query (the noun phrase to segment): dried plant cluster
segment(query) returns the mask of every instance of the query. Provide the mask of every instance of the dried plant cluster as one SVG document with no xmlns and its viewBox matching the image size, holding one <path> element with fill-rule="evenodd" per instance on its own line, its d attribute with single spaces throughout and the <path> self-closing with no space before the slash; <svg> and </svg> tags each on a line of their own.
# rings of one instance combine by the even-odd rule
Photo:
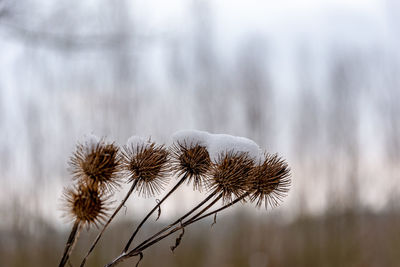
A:
<svg viewBox="0 0 400 267">
<path fill-rule="evenodd" d="M 251 171 L 254 167 L 254 162 L 245 154 L 241 154 L 229 152 L 218 156 L 218 162 L 212 166 L 211 176 L 208 182 L 208 188 L 215 189 L 222 194 L 223 199 L 228 203 L 233 197 L 238 198 L 245 194 L 247 191 L 249 194 L 251 189 L 250 184 L 252 178 L 250 177 Z"/>
<path fill-rule="evenodd" d="M 59 266 L 66 266 L 79 232 L 83 226 L 87 227 L 104 225 L 88 251 L 80 266 L 84 266 L 90 254 L 98 243 L 104 231 L 134 191 L 143 196 L 154 196 L 162 192 L 172 176 L 178 177 L 178 181 L 172 189 L 160 200 L 135 229 L 126 244 L 120 255 L 105 266 L 113 266 L 131 257 L 139 256 L 141 261 L 145 249 L 177 231 L 181 231 L 172 250 L 180 244 L 186 227 L 208 216 L 214 215 L 238 202 L 253 202 L 259 207 L 277 206 L 289 190 L 290 182 L 290 170 L 286 162 L 276 155 L 265 153 L 263 162 L 257 162 L 245 152 L 221 151 L 216 159 L 211 159 L 206 146 L 199 143 L 180 141 L 176 142 L 169 148 L 150 141 L 142 143 L 132 143 L 120 148 L 113 143 L 106 143 L 103 139 L 95 142 L 79 144 L 70 161 L 71 170 L 74 180 L 73 186 L 64 190 L 64 207 L 67 216 L 75 222 L 68 240 Z M 150 216 L 157 210 L 160 217 L 162 203 L 184 183 L 193 185 L 194 190 L 206 191 L 209 195 L 191 210 L 132 249 L 131 246 L 138 232 Z M 107 214 L 110 210 L 110 199 L 115 191 L 122 183 L 131 184 L 130 189 L 124 199 L 112 214 Z M 211 210 L 221 198 L 223 207 Z"/>
<path fill-rule="evenodd" d="M 168 183 L 169 161 L 169 151 L 162 146 L 152 143 L 147 145 L 125 146 L 122 152 L 122 162 L 121 166 L 123 171 L 129 182 L 137 181 L 137 186 L 139 193 L 148 196 L 153 196 L 160 193 Z"/>
<path fill-rule="evenodd" d="M 208 175 L 212 165 L 210 159 L 209 154 L 205 146 L 197 145 L 192 146 L 185 142 L 174 144 L 171 150 L 172 158 L 172 170 L 179 176 L 186 176 L 189 184 L 193 180 L 193 186 L 195 190 L 201 190 L 204 183 L 204 180 L 208 178 Z"/>
<path fill-rule="evenodd" d="M 111 191 L 117 187 L 120 181 L 119 177 L 117 174 L 120 169 L 120 160 L 119 149 L 114 143 L 108 144 L 101 140 L 97 143 L 81 144 L 78 145 L 76 151 L 70 159 L 71 170 L 75 180 L 79 183 L 84 183 L 94 187 L 98 187 L 101 189 L 107 189 Z"/>
<path fill-rule="evenodd" d="M 107 197 L 104 192 L 99 190 L 98 187 L 90 186 L 86 184 L 81 184 L 78 186 L 74 186 L 70 188 L 65 189 L 64 196 L 66 201 L 66 205 L 67 215 L 71 217 L 71 219 L 75 220 L 88 227 L 91 225 L 99 226 L 97 225 L 106 219 L 106 213 L 108 209 Z"/>
</svg>

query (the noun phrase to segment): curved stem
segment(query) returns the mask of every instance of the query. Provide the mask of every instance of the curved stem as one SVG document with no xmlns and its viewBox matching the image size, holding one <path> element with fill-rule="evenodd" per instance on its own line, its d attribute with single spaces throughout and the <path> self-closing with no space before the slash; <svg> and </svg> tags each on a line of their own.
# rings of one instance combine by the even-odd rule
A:
<svg viewBox="0 0 400 267">
<path fill-rule="evenodd" d="M 141 251 L 154 244 L 160 241 L 171 234 L 175 232 L 192 223 L 197 218 L 207 210 L 213 206 L 222 196 L 222 194 L 221 194 L 202 210 L 199 212 L 194 216 L 187 221 L 183 223 L 179 226 L 173 229 L 166 234 L 163 235 L 155 239 L 147 244 L 141 245 L 143 246 L 138 246 L 134 249 L 128 253 L 128 255 L 133 251 Z"/>
<path fill-rule="evenodd" d="M 190 222 L 197 218 L 202 214 L 209 209 L 222 198 L 223 194 L 221 193 L 219 196 L 208 205 L 195 215 L 186 221 L 184 224 L 188 222 Z"/>
<path fill-rule="evenodd" d="M 193 218 L 186 222 L 187 224 L 188 225 L 198 221 L 211 215 L 213 215 L 233 205 L 242 200 L 250 194 L 247 193 L 242 196 L 227 204 L 216 210 L 210 212 L 202 216 L 197 218 Z M 186 226 L 185 224 L 184 226 Z"/>
<path fill-rule="evenodd" d="M 136 179 L 133 183 L 131 187 L 127 193 L 125 197 L 121 202 L 114 212 L 108 220 L 101 231 L 97 236 L 89 250 L 86 255 L 82 261 L 80 265 L 80 267 L 83 267 L 85 264 L 87 259 L 95 247 L 108 226 L 116 215 L 124 205 L 132 193 L 136 186 L 138 182 L 138 179 Z"/>
<path fill-rule="evenodd" d="M 197 216 L 200 214 L 197 214 L 182 224 L 182 225 L 178 226 L 171 230 L 167 233 L 148 243 L 144 245 L 131 250 L 127 253 L 126 254 L 125 252 L 104 267 L 109 267 L 114 266 L 118 264 L 131 257 L 133 257 L 139 255 L 142 251 L 172 234 L 181 229 L 196 222 L 221 211 L 233 205 L 242 200 L 249 195 L 247 192 L 246 194 L 223 206 L 202 216 Z"/>
<path fill-rule="evenodd" d="M 181 184 L 185 181 L 187 176 L 186 177 L 186 173 L 178 182 L 156 205 L 146 216 L 137 227 L 136 229 L 128 241 L 124 249 L 122 254 L 125 254 L 128 250 L 133 240 L 140 229 L 147 220 L 161 205 Z"/>
<path fill-rule="evenodd" d="M 140 252 L 139 252 L 135 255 L 131 255 L 124 253 L 123 253 L 119 256 L 116 258 L 111 262 L 105 265 L 104 267 L 109 267 L 114 266 L 118 264 L 131 257 L 133 257 L 140 254 Z"/>
<path fill-rule="evenodd" d="M 141 247 L 142 246 L 153 239 L 182 221 L 189 216 L 203 205 L 213 197 L 217 192 L 217 190 L 216 190 L 213 192 L 196 206 L 191 210 L 181 217 L 174 222 L 164 228 L 152 236 L 145 240 L 136 247 L 135 246 L 134 250 Z"/>
<path fill-rule="evenodd" d="M 247 192 L 246 194 L 223 206 L 202 216 L 199 216 L 203 213 L 219 200 L 222 196 L 223 195 L 220 195 L 211 203 L 200 212 L 185 222 L 180 226 L 176 227 L 166 234 L 143 246 L 137 248 L 127 253 L 127 255 L 131 255 L 132 253 L 137 253 L 142 251 L 155 243 L 156 243 L 175 232 L 187 226 L 207 217 L 219 212 L 233 205 L 242 200 L 246 197 L 248 196 Z"/>
<path fill-rule="evenodd" d="M 80 230 L 80 222 L 77 220 L 76 220 L 72 228 L 66 244 L 64 250 L 63 255 L 59 264 L 59 267 L 64 267 L 67 262 L 72 251 L 73 245 L 74 245 L 78 234 Z"/>
</svg>

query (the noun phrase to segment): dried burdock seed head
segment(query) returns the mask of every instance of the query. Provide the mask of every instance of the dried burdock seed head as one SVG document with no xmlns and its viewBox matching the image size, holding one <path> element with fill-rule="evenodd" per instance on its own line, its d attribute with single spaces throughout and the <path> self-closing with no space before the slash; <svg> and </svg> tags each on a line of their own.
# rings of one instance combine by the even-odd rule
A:
<svg viewBox="0 0 400 267">
<path fill-rule="evenodd" d="M 149 141 L 143 142 L 132 142 L 132 139 L 124 148 L 122 154 L 122 166 L 124 171 L 127 175 L 130 182 L 137 180 L 136 188 L 139 193 L 145 196 L 153 196 L 160 193 L 164 188 L 168 182 L 168 178 L 167 175 L 169 171 L 169 152 L 162 146 Z"/>
<path fill-rule="evenodd" d="M 118 185 L 120 178 L 118 174 L 120 167 L 120 163 L 119 148 L 112 143 L 110 144 L 105 143 L 102 139 L 98 141 L 86 142 L 82 144 L 78 144 L 76 150 L 70 160 L 71 171 L 75 178 L 80 183 L 85 183 L 95 187 L 99 187 L 101 189 L 113 189 Z"/>
<path fill-rule="evenodd" d="M 175 142 L 172 147 L 172 170 L 179 176 L 187 175 L 186 176 L 189 184 L 193 181 L 193 185 L 195 190 L 201 190 L 203 186 L 205 180 L 208 177 L 212 164 L 206 147 L 198 144 L 192 144 L 185 141 L 180 142 Z"/>
<path fill-rule="evenodd" d="M 248 188 L 251 172 L 253 168 L 254 164 L 253 160 L 249 158 L 247 153 L 241 153 L 227 152 L 225 153 L 219 154 L 216 164 L 214 164 L 208 184 L 209 190 L 216 190 L 221 193 L 225 202 L 231 201 L 232 197 L 239 197 L 246 193 Z"/>
<path fill-rule="evenodd" d="M 89 228 L 91 225 L 95 225 L 97 227 L 100 222 L 100 224 L 106 219 L 109 202 L 108 203 L 109 198 L 104 191 L 101 190 L 97 187 L 95 187 L 82 183 L 77 186 L 65 189 L 63 196 L 65 204 L 63 208 L 66 212 L 67 216 L 72 219 L 78 221 Z"/>
<path fill-rule="evenodd" d="M 280 158 L 276 155 L 265 154 L 265 161 L 260 165 L 255 167 L 252 172 L 252 180 L 249 188 L 249 192 L 251 193 L 250 201 L 256 201 L 256 205 L 260 207 L 264 201 L 266 209 L 269 206 L 275 207 L 279 204 L 283 197 L 285 197 L 289 189 L 291 181 L 290 178 L 290 169 L 285 161 Z"/>
</svg>

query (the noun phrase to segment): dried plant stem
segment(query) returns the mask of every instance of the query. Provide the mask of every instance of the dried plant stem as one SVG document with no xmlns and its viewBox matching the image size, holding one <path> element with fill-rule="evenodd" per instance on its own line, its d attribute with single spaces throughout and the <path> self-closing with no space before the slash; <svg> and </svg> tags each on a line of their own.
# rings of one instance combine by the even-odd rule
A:
<svg viewBox="0 0 400 267">
<path fill-rule="evenodd" d="M 80 265 L 80 267 L 83 267 L 85 264 L 87 259 L 91 253 L 94 249 L 100 239 L 102 235 L 105 231 L 108 226 L 114 218 L 116 215 L 124 205 L 132 193 L 136 186 L 138 182 L 138 179 L 136 179 L 133 183 L 131 187 L 127 193 L 125 197 L 121 202 L 114 212 L 110 217 L 99 234 L 97 236 L 89 250 L 86 255 L 82 261 Z"/>
<path fill-rule="evenodd" d="M 161 205 L 181 184 L 185 181 L 187 176 L 186 177 L 186 173 L 171 190 L 158 202 L 155 206 L 146 216 L 140 223 L 128 241 L 122 253 L 122 254 L 126 254 L 126 253 L 129 249 L 129 248 L 135 237 L 138 232 L 143 225 L 148 219 Z"/>
<path fill-rule="evenodd" d="M 59 267 L 64 267 L 68 260 L 73 248 L 78 236 L 81 229 L 80 221 L 78 220 L 76 220 L 71 230 L 71 232 L 68 239 L 66 244 L 65 247 L 62 258 L 59 264 Z"/>
<path fill-rule="evenodd" d="M 131 251 L 139 250 L 141 251 L 145 249 L 153 244 L 158 242 L 169 235 L 175 232 L 192 223 L 197 218 L 207 210 L 213 206 L 222 196 L 222 194 L 220 194 L 220 195 L 202 210 L 195 215 L 187 221 L 183 223 L 179 226 L 173 229 L 169 232 L 157 238 L 149 243 L 139 247 L 139 246 L 136 248 Z"/>
<path fill-rule="evenodd" d="M 188 222 L 192 221 L 197 218 L 202 214 L 209 209 L 223 197 L 223 194 L 219 194 L 217 198 L 199 212 L 187 221 Z"/>
<path fill-rule="evenodd" d="M 198 221 L 209 216 L 214 215 L 219 212 L 227 208 L 228 208 L 233 205 L 242 200 L 250 194 L 246 193 L 245 194 L 229 203 L 221 207 L 216 210 L 210 212 L 200 217 L 196 218 L 192 218 L 186 222 L 184 223 L 188 225 Z M 186 226 L 185 224 L 184 226 Z"/>
<path fill-rule="evenodd" d="M 214 205 L 217 201 L 221 199 L 223 195 L 221 194 L 202 210 L 192 217 L 185 222 L 171 230 L 165 234 L 151 241 L 149 241 L 163 232 L 160 232 L 147 240 L 143 242 L 138 246 L 127 253 L 123 253 L 118 257 L 104 267 L 109 267 L 114 266 L 118 264 L 131 257 L 137 256 L 142 253 L 142 251 L 172 234 L 181 229 L 195 222 L 213 214 L 227 208 L 243 199 L 245 196 L 241 197 L 230 203 L 215 211 L 205 214 L 207 215 L 200 216 L 202 214 Z"/>
<path fill-rule="evenodd" d="M 137 253 L 142 251 L 152 245 L 160 241 L 166 237 L 179 230 L 189 225 L 198 221 L 221 211 L 231 206 L 244 199 L 248 194 L 245 194 L 242 196 L 216 210 L 210 212 L 202 216 L 200 215 L 202 214 L 207 210 L 213 206 L 222 196 L 222 194 L 221 194 L 212 202 L 201 211 L 191 218 L 189 219 L 181 225 L 176 227 L 165 234 L 152 241 L 151 242 L 139 247 L 139 246 L 128 253 L 126 254 L 128 255 L 135 254 L 131 256 L 135 256 Z"/>
<path fill-rule="evenodd" d="M 196 206 L 184 215 L 178 219 L 174 222 L 164 228 L 152 236 L 145 240 L 136 247 L 133 249 L 135 250 L 146 244 L 146 243 L 150 241 L 164 232 L 168 230 L 177 224 L 181 222 L 185 219 L 202 206 L 207 202 L 213 197 L 214 197 L 217 192 L 217 190 L 216 190 L 213 192 Z"/>
</svg>

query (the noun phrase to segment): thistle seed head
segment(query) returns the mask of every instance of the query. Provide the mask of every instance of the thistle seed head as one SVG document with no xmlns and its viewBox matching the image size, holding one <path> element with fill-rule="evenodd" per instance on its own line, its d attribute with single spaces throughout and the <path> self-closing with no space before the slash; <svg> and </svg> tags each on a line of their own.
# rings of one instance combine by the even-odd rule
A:
<svg viewBox="0 0 400 267">
<path fill-rule="evenodd" d="M 119 150 L 117 146 L 113 144 L 107 144 L 103 141 L 98 141 L 100 142 L 92 143 L 78 144 L 77 148 L 70 160 L 71 171 L 75 179 L 82 183 L 82 182 L 101 189 L 107 189 L 111 190 L 118 186 L 120 179 L 118 173 L 120 169 L 120 161 Z"/>
<path fill-rule="evenodd" d="M 252 179 L 250 184 L 249 191 L 251 194 L 250 198 L 252 202 L 256 200 L 256 204 L 259 208 L 264 201 L 266 209 L 268 205 L 273 207 L 278 206 L 289 190 L 290 184 L 291 183 L 290 176 L 290 169 L 285 161 L 276 155 L 265 154 L 265 161 L 261 165 L 254 168 L 252 172 Z"/>
<path fill-rule="evenodd" d="M 143 144 L 133 144 L 125 146 L 122 155 L 122 166 L 124 171 L 127 175 L 130 182 L 137 180 L 137 189 L 140 194 L 147 196 L 153 196 L 160 193 L 164 188 L 168 182 L 168 178 L 167 176 L 169 169 L 169 153 L 163 146 L 157 145 L 154 143 L 145 143 Z"/>
<path fill-rule="evenodd" d="M 246 153 L 239 153 L 227 152 L 225 153 L 219 154 L 216 165 L 215 163 L 211 172 L 211 176 L 208 182 L 208 186 L 210 190 L 216 190 L 221 193 L 225 202 L 231 201 L 233 196 L 237 198 L 241 196 L 247 192 L 249 182 L 254 163 L 252 159 L 250 159 Z"/>
<path fill-rule="evenodd" d="M 193 181 L 193 186 L 195 190 L 201 190 L 203 186 L 205 179 L 207 179 L 212 164 L 206 147 L 198 144 L 193 145 L 185 142 L 176 142 L 172 147 L 172 170 L 179 176 L 187 175 L 186 176 L 189 184 Z"/>
<path fill-rule="evenodd" d="M 80 183 L 78 186 L 74 186 L 70 188 L 65 189 L 63 196 L 65 204 L 64 208 L 67 216 L 74 220 L 78 221 L 89 228 L 91 225 L 95 225 L 97 228 L 99 223 L 100 224 L 106 219 L 108 207 L 109 203 L 108 202 L 109 198 L 104 191 L 98 189 L 98 187 L 94 187 L 84 183 Z"/>
</svg>

